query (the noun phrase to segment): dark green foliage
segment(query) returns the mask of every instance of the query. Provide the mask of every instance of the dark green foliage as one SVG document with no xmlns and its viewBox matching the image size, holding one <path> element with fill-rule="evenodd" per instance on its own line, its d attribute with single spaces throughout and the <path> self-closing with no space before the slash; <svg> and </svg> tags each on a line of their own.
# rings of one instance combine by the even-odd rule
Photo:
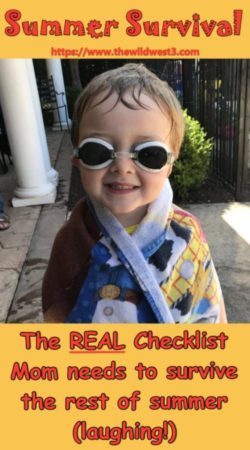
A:
<svg viewBox="0 0 250 450">
<path fill-rule="evenodd" d="M 185 126 L 186 124 L 184 140 L 181 149 L 179 159 L 175 162 L 172 175 L 171 176 L 171 182 L 173 189 L 175 198 L 179 200 L 187 200 L 191 191 L 198 190 L 208 175 L 208 171 L 213 144 L 213 140 L 207 136 L 199 122 L 190 116 L 184 110 Z"/>
</svg>

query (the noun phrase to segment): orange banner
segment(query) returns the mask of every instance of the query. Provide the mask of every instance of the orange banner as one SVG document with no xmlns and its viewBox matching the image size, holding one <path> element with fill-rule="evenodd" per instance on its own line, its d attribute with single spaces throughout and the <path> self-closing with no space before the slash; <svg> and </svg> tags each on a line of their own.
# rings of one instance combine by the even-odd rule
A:
<svg viewBox="0 0 250 450">
<path fill-rule="evenodd" d="M 153 4 L 139 1 L 136 4 L 130 0 L 117 4 L 110 1 L 102 2 L 83 3 L 78 0 L 74 0 L 63 4 L 57 1 L 51 2 L 47 0 L 32 6 L 28 0 L 16 0 L 14 4 L 8 0 L 2 0 L 1 5 L 0 22 L 1 58 L 23 57 L 46 58 L 70 57 L 75 58 L 193 58 L 249 58 L 250 20 L 249 4 L 247 0 L 213 2 L 199 2 L 192 0 L 188 2 L 168 3 L 162 0 L 156 0 Z"/>
<path fill-rule="evenodd" d="M 235 325 L 203 327 L 167 325 L 130 325 L 111 326 L 27 325 L 7 325 L 0 328 L 2 353 L 8 353 L 8 358 L 2 358 L 0 374 L 2 414 L 1 441 L 4 448 L 24 448 L 28 450 L 50 448 L 73 449 L 80 443 L 86 450 L 105 449 L 118 445 L 122 448 L 149 449 L 154 445 L 171 446 L 177 450 L 190 446 L 193 450 L 210 447 L 231 449 L 248 447 L 248 405 L 250 401 L 248 344 L 250 337 L 249 326 Z"/>
</svg>

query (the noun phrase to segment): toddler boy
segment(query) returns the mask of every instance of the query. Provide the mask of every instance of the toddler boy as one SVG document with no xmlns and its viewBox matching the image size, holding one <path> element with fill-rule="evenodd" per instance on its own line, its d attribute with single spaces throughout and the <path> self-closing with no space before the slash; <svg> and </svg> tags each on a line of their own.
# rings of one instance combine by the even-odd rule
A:
<svg viewBox="0 0 250 450">
<path fill-rule="evenodd" d="M 77 101 L 72 124 L 72 140 L 75 150 L 72 162 L 79 169 L 83 187 L 88 196 L 76 205 L 69 220 L 57 234 L 43 284 L 43 302 L 46 321 L 81 323 L 195 323 L 202 322 L 217 323 L 226 321 L 223 298 L 218 280 L 204 235 L 196 219 L 190 214 L 174 206 L 172 190 L 168 179 L 171 173 L 174 161 L 178 158 L 184 132 L 183 114 L 177 98 L 169 86 L 141 64 L 127 64 L 119 68 L 106 72 L 94 78 L 83 91 Z"/>
</svg>

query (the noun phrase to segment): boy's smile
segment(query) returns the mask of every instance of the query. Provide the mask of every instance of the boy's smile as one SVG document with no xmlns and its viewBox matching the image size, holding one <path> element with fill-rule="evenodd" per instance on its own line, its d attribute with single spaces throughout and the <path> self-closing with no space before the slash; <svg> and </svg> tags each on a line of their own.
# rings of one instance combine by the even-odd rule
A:
<svg viewBox="0 0 250 450">
<path fill-rule="evenodd" d="M 109 98 L 99 105 L 92 107 L 84 113 L 80 126 L 80 142 L 87 138 L 98 138 L 112 144 L 119 156 L 107 167 L 95 171 L 84 167 L 80 160 L 74 158 L 74 163 L 79 168 L 84 189 L 91 199 L 107 207 L 125 227 L 139 223 L 146 213 L 149 204 L 157 198 L 163 187 L 165 181 L 172 171 L 172 165 L 167 165 L 160 171 L 156 173 L 150 173 L 137 166 L 127 155 L 139 144 L 150 141 L 159 141 L 169 147 L 168 137 L 170 132 L 171 124 L 169 119 L 152 99 L 145 94 L 141 94 L 140 99 L 147 109 L 141 108 L 133 101 L 130 93 L 126 93 L 124 97 L 138 109 L 130 109 L 120 102 L 114 107 L 117 98 L 116 94 L 112 94 Z"/>
</svg>

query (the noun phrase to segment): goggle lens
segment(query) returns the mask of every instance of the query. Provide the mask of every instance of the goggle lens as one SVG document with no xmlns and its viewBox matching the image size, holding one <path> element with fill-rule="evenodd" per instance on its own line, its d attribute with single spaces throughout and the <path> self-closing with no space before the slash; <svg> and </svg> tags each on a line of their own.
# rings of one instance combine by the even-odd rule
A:
<svg viewBox="0 0 250 450">
<path fill-rule="evenodd" d="M 82 162 L 88 166 L 94 167 L 105 163 L 110 160 L 110 152 L 111 150 L 106 147 L 102 144 L 97 142 L 85 142 L 79 149 L 79 158 Z"/>
<path fill-rule="evenodd" d="M 165 166 L 167 162 L 167 154 L 166 150 L 162 147 L 158 146 L 150 146 L 142 149 L 137 152 L 137 159 L 140 164 L 145 167 L 151 169 L 155 170 L 159 170 Z"/>
</svg>

